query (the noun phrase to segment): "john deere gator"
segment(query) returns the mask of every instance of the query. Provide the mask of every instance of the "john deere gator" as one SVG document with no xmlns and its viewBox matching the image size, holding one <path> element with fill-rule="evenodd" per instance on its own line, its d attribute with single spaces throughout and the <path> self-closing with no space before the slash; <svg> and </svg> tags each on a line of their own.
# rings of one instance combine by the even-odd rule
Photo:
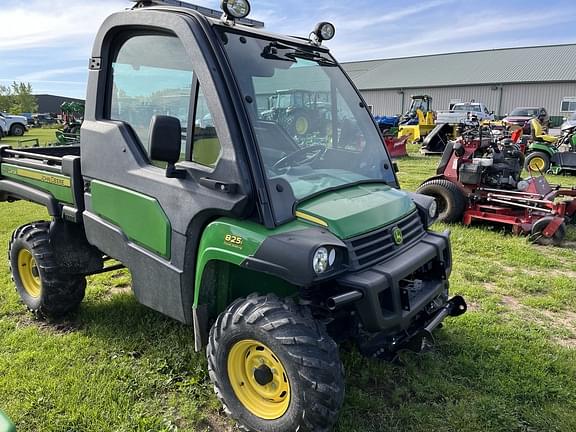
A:
<svg viewBox="0 0 576 432">
<path fill-rule="evenodd" d="M 0 201 L 28 200 L 46 207 L 51 220 L 23 224 L 12 236 L 9 255 L 14 282 L 24 304 L 39 317 L 59 317 L 78 309 L 86 290 L 86 276 L 125 267 L 131 272 L 133 293 L 140 303 L 193 327 L 195 349 L 206 349 L 210 378 L 225 409 L 246 431 L 327 431 L 333 427 L 344 398 L 344 376 L 337 343 L 351 339 L 367 357 L 390 358 L 406 347 L 418 349 L 445 317 L 463 314 L 467 306 L 461 297 L 448 298 L 448 280 L 452 267 L 449 234 L 430 231 L 438 212 L 433 198 L 400 191 L 395 169 L 365 101 L 323 42 L 335 36 L 333 24 L 321 22 L 309 38 L 281 36 L 264 31 L 261 23 L 247 18 L 250 8 L 246 0 L 224 0 L 221 12 L 172 0 L 146 0 L 109 17 L 98 31 L 91 56 L 85 113 L 79 145 L 42 148 L 0 148 Z M 297 133 L 261 114 L 269 109 L 270 96 L 295 88 L 324 95 L 321 108 L 328 126 Z"/>
</svg>

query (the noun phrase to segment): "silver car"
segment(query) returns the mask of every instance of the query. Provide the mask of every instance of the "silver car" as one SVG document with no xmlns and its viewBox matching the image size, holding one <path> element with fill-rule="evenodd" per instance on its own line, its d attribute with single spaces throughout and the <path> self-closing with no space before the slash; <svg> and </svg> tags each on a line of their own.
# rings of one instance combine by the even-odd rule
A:
<svg viewBox="0 0 576 432">
<path fill-rule="evenodd" d="M 569 117 L 570 118 L 565 119 L 564 123 L 561 125 L 561 129 L 563 132 L 568 129 L 576 126 L 576 112 Z"/>
</svg>

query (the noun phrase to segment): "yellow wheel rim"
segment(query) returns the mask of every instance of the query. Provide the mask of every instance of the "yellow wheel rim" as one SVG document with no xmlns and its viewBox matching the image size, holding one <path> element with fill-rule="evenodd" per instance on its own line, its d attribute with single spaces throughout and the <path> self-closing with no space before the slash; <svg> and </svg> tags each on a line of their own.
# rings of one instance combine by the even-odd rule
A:
<svg viewBox="0 0 576 432">
<path fill-rule="evenodd" d="M 545 162 L 543 158 L 539 157 L 534 157 L 536 158 L 531 159 L 529 163 L 530 170 L 531 169 L 537 171 L 543 171 L 545 167 Z"/>
<path fill-rule="evenodd" d="M 304 117 L 300 117 L 296 119 L 295 128 L 296 132 L 299 136 L 304 134 L 308 131 L 309 125 L 309 124 L 308 120 Z"/>
<path fill-rule="evenodd" d="M 250 412 L 257 417 L 268 420 L 278 419 L 287 412 L 290 402 L 290 386 L 286 372 L 281 362 L 267 346 L 255 340 L 243 340 L 236 343 L 229 352 L 227 365 L 230 382 L 236 396 L 242 405 Z"/>
<path fill-rule="evenodd" d="M 21 249 L 18 254 L 18 272 L 24 289 L 29 296 L 36 298 L 40 297 L 41 291 L 41 282 L 36 261 L 31 252 L 26 249 Z"/>
</svg>

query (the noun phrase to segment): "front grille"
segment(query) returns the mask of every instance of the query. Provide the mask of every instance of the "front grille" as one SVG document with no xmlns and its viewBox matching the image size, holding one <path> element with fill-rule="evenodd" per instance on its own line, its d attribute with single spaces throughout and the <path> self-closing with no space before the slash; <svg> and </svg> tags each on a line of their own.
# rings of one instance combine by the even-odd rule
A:
<svg viewBox="0 0 576 432">
<path fill-rule="evenodd" d="M 417 211 L 414 212 L 395 223 L 389 225 L 383 228 L 358 236 L 347 241 L 348 248 L 351 252 L 351 263 L 352 268 L 363 268 L 384 260 L 394 255 L 404 248 L 409 246 L 423 236 L 425 232 L 422 222 Z M 396 245 L 393 238 L 392 230 L 397 227 L 401 229 L 403 236 L 403 241 L 401 245 Z"/>
</svg>

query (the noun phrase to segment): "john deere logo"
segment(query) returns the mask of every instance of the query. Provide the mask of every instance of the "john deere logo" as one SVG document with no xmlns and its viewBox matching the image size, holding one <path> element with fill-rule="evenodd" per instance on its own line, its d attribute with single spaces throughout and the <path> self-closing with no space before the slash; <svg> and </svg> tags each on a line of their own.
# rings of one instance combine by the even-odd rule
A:
<svg viewBox="0 0 576 432">
<path fill-rule="evenodd" d="M 400 228 L 399 227 L 395 227 L 392 231 L 394 241 L 396 245 L 401 245 L 403 242 L 403 234 Z"/>
</svg>

